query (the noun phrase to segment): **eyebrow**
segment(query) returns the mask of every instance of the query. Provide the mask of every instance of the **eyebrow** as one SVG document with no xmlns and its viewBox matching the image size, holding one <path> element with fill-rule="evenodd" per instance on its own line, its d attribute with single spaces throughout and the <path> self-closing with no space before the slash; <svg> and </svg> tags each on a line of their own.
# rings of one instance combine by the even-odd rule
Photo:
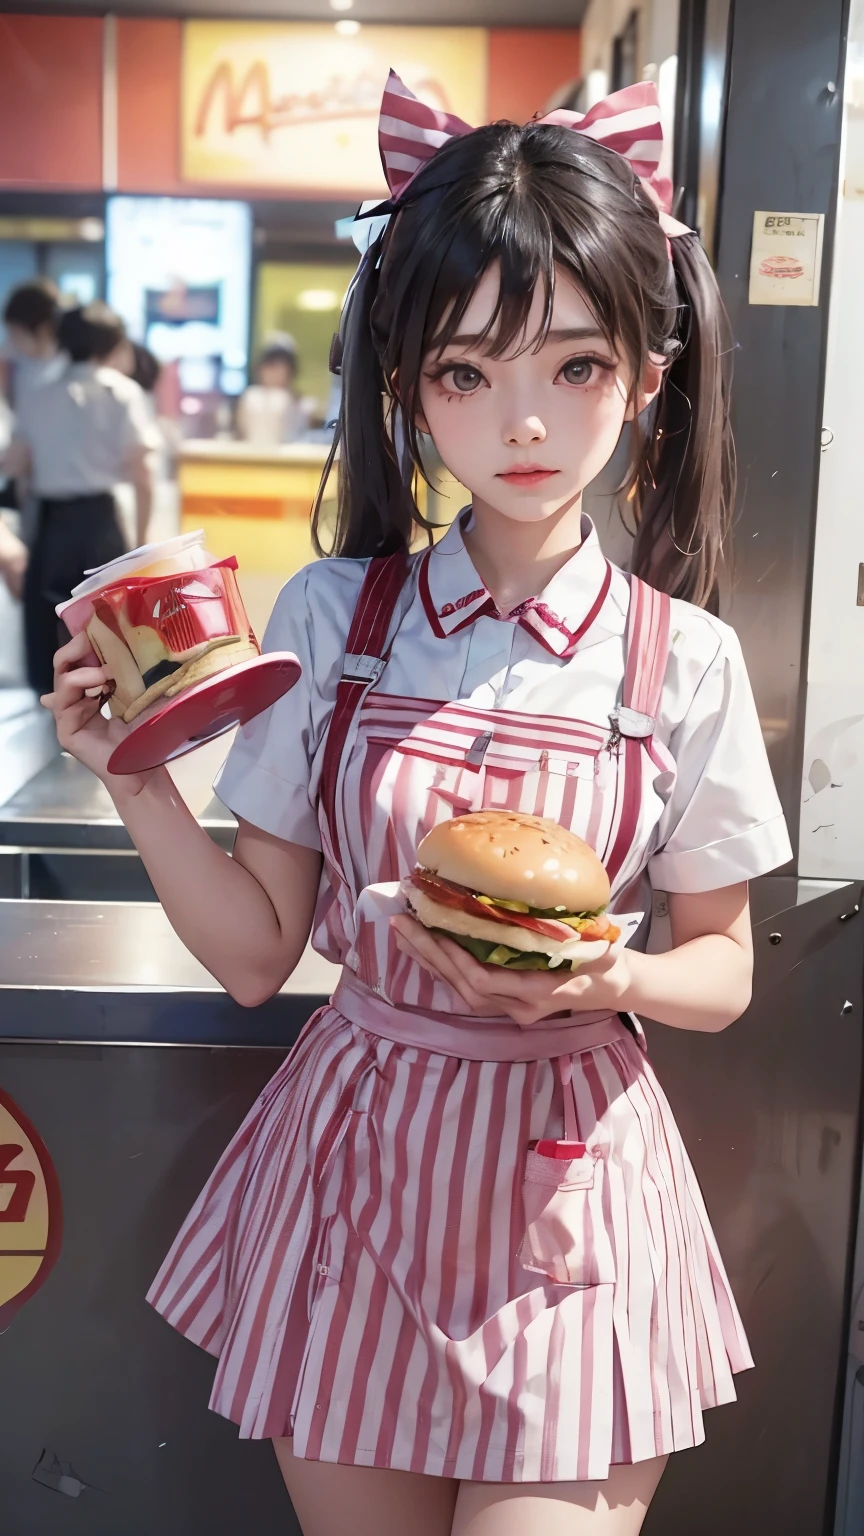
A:
<svg viewBox="0 0 864 1536">
<path fill-rule="evenodd" d="M 551 329 L 542 340 L 555 344 L 574 341 L 599 340 L 606 342 L 603 334 L 594 326 L 559 329 Z M 450 338 L 447 346 L 476 347 L 485 339 L 478 335 L 460 334 Z"/>
</svg>

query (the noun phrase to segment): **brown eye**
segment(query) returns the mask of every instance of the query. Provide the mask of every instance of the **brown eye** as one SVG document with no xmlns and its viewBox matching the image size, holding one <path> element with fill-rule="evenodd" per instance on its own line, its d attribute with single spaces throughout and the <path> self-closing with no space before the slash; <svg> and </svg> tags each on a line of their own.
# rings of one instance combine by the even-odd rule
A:
<svg viewBox="0 0 864 1536">
<path fill-rule="evenodd" d="M 589 359 L 577 358 L 566 363 L 561 370 L 561 376 L 568 384 L 579 385 L 584 385 L 591 381 L 596 366 Z"/>
<path fill-rule="evenodd" d="M 483 381 L 483 377 L 479 370 L 468 365 L 459 364 L 452 367 L 442 377 L 442 381 L 455 392 L 467 394 L 474 392 Z"/>
</svg>

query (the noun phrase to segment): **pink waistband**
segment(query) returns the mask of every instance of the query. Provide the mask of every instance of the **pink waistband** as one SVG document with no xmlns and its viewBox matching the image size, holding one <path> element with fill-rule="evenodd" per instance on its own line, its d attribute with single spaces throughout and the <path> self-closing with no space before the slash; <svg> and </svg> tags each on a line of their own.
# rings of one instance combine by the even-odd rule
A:
<svg viewBox="0 0 864 1536">
<path fill-rule="evenodd" d="M 559 1020 L 524 1028 L 510 1020 L 473 1018 L 468 1016 L 443 1014 L 390 1004 L 369 989 L 348 969 L 344 967 L 331 1002 L 350 1023 L 388 1040 L 463 1059 L 486 1061 L 526 1061 L 551 1059 L 588 1050 L 628 1036 L 617 1014 L 584 1013 L 558 1016 Z"/>
</svg>

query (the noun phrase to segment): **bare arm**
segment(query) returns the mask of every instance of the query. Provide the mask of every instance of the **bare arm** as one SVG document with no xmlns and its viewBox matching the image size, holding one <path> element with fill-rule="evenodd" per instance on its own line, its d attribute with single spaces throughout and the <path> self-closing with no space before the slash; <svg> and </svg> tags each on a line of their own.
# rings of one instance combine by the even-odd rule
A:
<svg viewBox="0 0 864 1536">
<path fill-rule="evenodd" d="M 566 977 L 557 971 L 521 973 L 481 964 L 450 940 L 440 939 L 408 916 L 393 919 L 400 948 L 457 989 L 474 1012 L 504 1012 L 526 1028 L 559 1011 L 633 1011 L 675 1028 L 719 1032 L 740 1016 L 750 1001 L 753 959 L 747 883 L 742 883 L 706 893 L 669 896 L 673 949 L 665 954 L 642 954 L 625 948 Z"/>
<path fill-rule="evenodd" d="M 714 1032 L 724 1029 L 744 1012 L 749 1003 L 752 989 L 753 951 L 747 883 L 741 883 L 711 892 L 692 895 L 670 894 L 669 903 L 673 950 L 657 955 L 628 954 L 630 982 L 625 1008 L 675 1028 Z"/>
<path fill-rule="evenodd" d="M 172 926 L 188 949 L 240 1004 L 254 1007 L 276 993 L 295 969 L 309 938 L 321 867 L 319 852 L 284 841 L 241 820 L 232 858 L 217 846 L 194 818 L 165 768 L 154 773 L 137 795 L 131 795 L 114 781 L 110 791 Z"/>
<path fill-rule="evenodd" d="M 11 530 L 0 513 L 0 576 L 5 582 L 13 597 L 20 599 L 23 594 L 24 580 L 28 562 L 28 552 L 26 547 Z"/>
<path fill-rule="evenodd" d="M 121 721 L 102 717 L 97 699 L 86 698 L 85 690 L 105 683 L 108 671 L 95 663 L 86 635 L 80 635 L 64 646 L 55 659 L 55 691 L 42 701 L 55 714 L 59 743 L 94 772 L 106 786 L 139 852 L 173 928 L 187 947 L 240 1004 L 254 1006 L 276 993 L 296 966 L 309 937 L 322 860 L 319 852 L 284 841 L 241 822 L 232 857 L 215 845 L 187 807 L 166 768 L 135 776 L 111 775 L 107 766 L 111 753 L 129 729 Z"/>
</svg>

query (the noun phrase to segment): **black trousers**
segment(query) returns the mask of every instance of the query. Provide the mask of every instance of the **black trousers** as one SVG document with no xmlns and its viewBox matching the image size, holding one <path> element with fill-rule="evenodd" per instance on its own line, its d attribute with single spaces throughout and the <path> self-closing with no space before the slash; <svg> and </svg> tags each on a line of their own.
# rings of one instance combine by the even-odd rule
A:
<svg viewBox="0 0 864 1536">
<path fill-rule="evenodd" d="M 39 695 L 53 690 L 53 657 L 57 649 L 69 639 L 69 632 L 55 614 L 56 605 L 68 599 L 74 586 L 82 581 L 86 569 L 95 567 L 126 553 L 126 544 L 119 524 L 114 497 L 109 492 L 66 499 L 45 499 L 40 502 L 36 535 L 25 580 L 24 597 L 24 619 L 28 683 Z"/>
</svg>

